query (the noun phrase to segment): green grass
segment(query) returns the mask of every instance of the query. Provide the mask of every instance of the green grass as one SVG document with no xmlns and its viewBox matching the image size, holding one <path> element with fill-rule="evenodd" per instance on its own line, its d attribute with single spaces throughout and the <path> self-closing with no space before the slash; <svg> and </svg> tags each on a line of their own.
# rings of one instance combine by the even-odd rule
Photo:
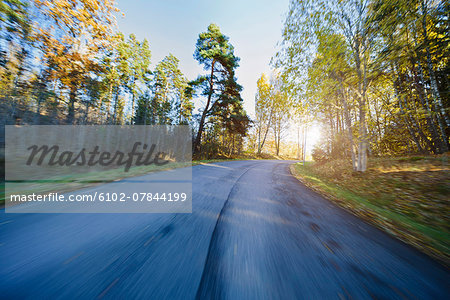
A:
<svg viewBox="0 0 450 300">
<path fill-rule="evenodd" d="M 2 183 L 2 190 L 0 194 L 0 205 L 4 204 L 5 198 L 9 196 L 9 194 L 28 194 L 37 193 L 60 192 L 67 192 L 104 183 L 111 182 L 126 178 L 140 176 L 152 172 L 162 171 L 177 168 L 191 166 L 191 162 L 184 163 L 170 162 L 163 166 L 157 166 L 153 164 L 148 166 L 142 166 L 130 168 L 129 172 L 124 172 L 122 168 L 85 173 L 65 175 L 55 176 L 42 180 L 38 180 L 12 183 L 8 183 L 8 194 L 5 193 L 4 183 Z"/>
<path fill-rule="evenodd" d="M 259 158 L 255 157 L 242 156 L 244 157 L 239 157 L 223 159 L 211 159 L 195 160 L 191 162 L 183 163 L 172 162 L 162 167 L 158 167 L 154 165 L 134 167 L 130 168 L 129 172 L 124 172 L 122 168 L 103 171 L 93 172 L 60 176 L 56 176 L 42 180 L 18 183 L 8 183 L 8 194 L 5 193 L 5 183 L 1 183 L 0 198 L 0 206 L 4 206 L 5 200 L 10 194 L 30 194 L 35 193 L 64 192 L 68 192 L 104 183 L 111 182 L 126 178 L 139 176 L 154 172 L 162 171 L 201 164 L 237 160 L 255 160 Z"/>
<path fill-rule="evenodd" d="M 399 159 L 383 159 L 373 160 L 367 173 L 361 174 L 348 171 L 349 164 L 343 162 L 319 164 L 308 162 L 304 165 L 300 163 L 291 166 L 292 173 L 304 183 L 348 210 L 369 222 L 408 243 L 437 258 L 448 265 L 450 260 L 450 235 L 448 219 L 448 195 L 447 190 L 449 185 L 448 176 L 448 166 L 443 166 L 440 160 L 433 162 L 429 165 L 425 166 L 427 158 Z M 434 168 L 439 165 L 440 170 L 431 173 L 426 171 Z M 422 192 L 425 185 L 428 189 L 427 193 Z M 403 166 L 395 165 L 397 161 L 402 162 Z M 392 170 L 396 172 L 383 172 L 383 170 Z M 410 165 L 421 162 L 419 166 Z"/>
</svg>

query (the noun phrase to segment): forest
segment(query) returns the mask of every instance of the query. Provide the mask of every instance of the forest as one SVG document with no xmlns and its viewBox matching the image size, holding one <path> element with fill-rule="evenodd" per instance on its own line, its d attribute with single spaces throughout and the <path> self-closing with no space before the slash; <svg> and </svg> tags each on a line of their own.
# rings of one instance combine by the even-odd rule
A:
<svg viewBox="0 0 450 300">
<path fill-rule="evenodd" d="M 351 159 L 353 171 L 363 171 L 367 170 L 367 156 L 378 157 L 420 154 L 442 154 L 449 151 L 450 120 L 449 115 L 449 23 L 450 5 L 448 1 L 421 0 L 405 1 L 361 0 L 317 0 L 291 0 L 284 24 L 279 50 L 272 62 L 276 74 L 270 81 L 261 76 L 258 88 L 256 107 L 258 128 L 264 128 L 280 119 L 271 117 L 275 112 L 280 111 L 278 98 L 283 95 L 292 117 L 305 124 L 314 119 L 322 125 L 322 142 L 313 149 L 313 157 L 316 162 L 342 158 Z"/>
<path fill-rule="evenodd" d="M 151 42 L 139 39 L 133 34 L 126 36 L 118 30 L 116 18 L 120 13 L 114 0 L 67 0 L 43 1 L 1 0 L 0 5 L 0 28 L 1 32 L 0 49 L 0 111 L 2 127 L 9 124 L 23 125 L 27 124 L 124 125 L 188 125 L 192 128 L 194 150 L 198 157 L 217 156 L 220 152 L 231 155 L 243 149 L 243 139 L 250 125 L 250 120 L 242 106 L 241 87 L 236 81 L 235 70 L 239 65 L 239 58 L 234 55 L 234 48 L 216 24 L 209 25 L 192 46 L 194 57 L 206 72 L 189 81 L 179 68 L 179 60 L 170 53 L 151 69 Z M 194 99 L 203 99 L 204 107 L 194 107 Z"/>
<path fill-rule="evenodd" d="M 170 53 L 151 68 L 151 41 L 140 40 L 133 34 L 126 36 L 118 30 L 116 18 L 120 13 L 114 0 L 62 0 L 48 1 L 1 0 L 0 5 L 0 110 L 2 127 L 7 124 L 100 124 L 189 125 L 192 131 L 193 149 L 197 157 L 204 158 L 239 155 L 244 151 L 258 154 L 271 151 L 277 156 L 289 144 L 286 140 L 287 132 L 302 125 L 302 134 L 311 122 L 318 122 L 322 129 L 322 141 L 312 150 L 313 160 L 350 159 L 354 171 L 366 171 L 368 157 L 396 156 L 418 154 L 442 154 L 449 150 L 450 121 L 449 112 L 449 19 L 450 4 L 446 1 L 422 0 L 405 1 L 359 0 L 291 0 L 277 51 L 271 62 L 273 73 L 259 77 L 255 99 L 255 116 L 251 119 L 243 107 L 242 88 L 234 74 L 240 63 L 229 38 L 214 24 L 209 25 L 192 46 L 194 57 L 205 72 L 190 80 L 181 72 L 178 59 Z M 293 152 L 298 157 L 305 154 L 299 145 Z"/>
</svg>

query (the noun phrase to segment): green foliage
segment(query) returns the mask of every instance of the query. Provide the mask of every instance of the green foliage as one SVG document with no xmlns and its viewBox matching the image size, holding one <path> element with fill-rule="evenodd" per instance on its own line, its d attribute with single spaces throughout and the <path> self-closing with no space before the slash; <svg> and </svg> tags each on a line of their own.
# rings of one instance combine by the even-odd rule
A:
<svg viewBox="0 0 450 300">
<path fill-rule="evenodd" d="M 240 95 L 242 88 L 236 81 L 235 74 L 235 70 L 238 66 L 239 58 L 234 55 L 234 48 L 229 42 L 229 38 L 222 34 L 218 26 L 214 24 L 208 26 L 207 31 L 199 34 L 194 54 L 194 58 L 202 65 L 208 74 L 200 76 L 195 80 L 191 82 L 188 91 L 189 95 L 199 95 L 206 97 L 206 105 L 201 111 L 201 116 L 197 133 L 194 143 L 194 150 L 200 156 L 202 139 L 207 122 L 213 122 L 222 124 L 222 128 L 227 129 L 225 135 L 229 135 L 234 145 L 236 135 L 238 138 L 238 143 L 242 143 L 242 139 L 246 132 L 249 126 L 249 119 L 242 107 L 242 99 Z"/>
<path fill-rule="evenodd" d="M 376 0 L 354 1 L 328 1 L 292 0 L 285 22 L 281 51 L 274 58 L 274 64 L 291 87 L 290 93 L 300 100 L 304 109 L 322 123 L 330 158 L 351 157 L 354 170 L 364 171 L 365 167 L 365 155 L 399 155 L 407 153 L 445 153 L 449 148 L 450 120 L 449 116 L 448 77 L 449 38 L 447 17 L 444 12 L 450 6 L 444 1 L 388 1 Z"/>
<path fill-rule="evenodd" d="M 0 31 L 4 34 L 9 35 L 9 38 L 12 38 L 14 34 L 17 34 L 24 38 L 29 32 L 30 28 L 28 12 L 27 10 L 28 6 L 25 1 L 17 0 L 0 0 Z M 4 35 L 2 38 L 6 38 Z"/>
<path fill-rule="evenodd" d="M 234 55 L 234 47 L 229 42 L 229 38 L 221 33 L 219 27 L 215 24 L 210 24 L 207 29 L 207 31 L 199 34 L 194 54 L 194 58 L 201 64 L 202 64 L 205 70 L 212 70 L 214 64 L 217 62 L 227 71 L 231 71 L 238 67 L 239 58 Z"/>
<path fill-rule="evenodd" d="M 2 31 L 0 75 L 2 79 L 0 93 L 5 100 L 0 108 L 6 123 L 33 123 L 124 124 L 188 124 L 191 119 L 193 104 L 185 92 L 187 81 L 178 67 L 178 60 L 170 54 L 158 67 L 154 77 L 150 69 L 151 52 L 147 40 L 139 41 L 133 33 L 126 39 L 122 33 L 117 32 L 106 37 L 104 33 L 114 31 L 110 13 L 115 10 L 108 1 L 103 7 L 85 6 L 85 0 L 73 1 L 79 4 L 69 8 L 55 3 L 46 3 L 37 0 L 28 3 L 35 12 L 30 20 L 27 6 L 19 1 L 2 1 L 0 7 L 0 23 Z M 101 14 L 105 16 L 94 16 L 95 21 L 88 31 L 84 30 L 86 24 L 74 24 L 64 16 L 61 22 L 57 23 L 57 17 L 64 12 L 76 16 L 86 11 Z M 150 108 L 151 102 L 165 92 L 171 98 L 164 107 L 168 120 L 161 121 L 161 107 Z M 163 76 L 165 71 L 170 82 L 169 86 L 157 86 Z M 35 18 L 43 18 L 47 20 L 46 27 L 39 28 Z M 29 39 L 24 33 L 34 31 L 35 37 Z M 53 26 L 58 27 L 63 32 L 47 30 Z M 68 38 L 63 37 L 68 31 L 74 34 Z M 9 43 L 8 51 L 3 51 L 3 46 Z M 79 22 L 87 21 L 82 17 L 77 17 Z M 32 66 L 32 60 L 39 62 L 36 66 Z M 88 45 L 85 41 L 90 41 L 93 45 Z"/>
<path fill-rule="evenodd" d="M 154 121 L 158 124 L 188 124 L 190 121 L 193 105 L 190 98 L 186 95 L 185 91 L 188 85 L 187 79 L 184 77 L 179 68 L 179 60 L 171 54 L 169 54 L 157 65 L 154 73 L 154 77 L 152 107 L 154 110 L 154 115 L 158 118 Z"/>
<path fill-rule="evenodd" d="M 148 40 L 140 40 L 133 34 L 126 38 L 115 26 L 114 13 L 118 11 L 113 0 L 77 0 L 33 1 L 3 0 L 0 4 L 0 100 L 0 113 L 3 124 L 162 124 L 176 125 L 182 124 L 200 128 L 198 136 L 206 135 L 211 146 L 207 152 L 213 156 L 221 152 L 234 153 L 242 150 L 244 137 L 250 125 L 250 120 L 242 106 L 241 87 L 236 81 L 235 74 L 239 59 L 234 54 L 234 48 L 216 25 L 210 25 L 207 32 L 200 34 L 194 56 L 209 72 L 190 83 L 180 70 L 178 58 L 170 54 L 151 69 L 151 52 Z M 193 97 L 208 97 L 208 106 L 200 110 L 204 116 L 201 120 L 193 119 Z"/>
</svg>

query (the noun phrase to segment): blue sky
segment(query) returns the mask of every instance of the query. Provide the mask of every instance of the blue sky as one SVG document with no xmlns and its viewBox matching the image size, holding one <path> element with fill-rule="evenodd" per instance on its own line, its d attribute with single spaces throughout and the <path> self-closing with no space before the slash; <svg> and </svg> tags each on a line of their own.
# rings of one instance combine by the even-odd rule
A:
<svg viewBox="0 0 450 300">
<path fill-rule="evenodd" d="M 118 0 L 118 7 L 125 16 L 118 18 L 119 29 L 125 34 L 135 33 L 140 40 L 146 38 L 149 42 L 152 53 L 152 68 L 165 56 L 170 52 L 180 60 L 180 68 L 189 80 L 204 72 L 193 57 L 194 48 L 199 33 L 205 31 L 210 23 L 216 23 L 234 46 L 236 55 L 241 58 L 240 65 L 236 73 L 239 82 L 244 88 L 242 95 L 244 102 L 244 107 L 252 117 L 254 113 L 254 98 L 256 90 L 256 82 L 261 73 L 270 71 L 269 61 L 276 51 L 276 44 L 280 40 L 283 21 L 288 8 L 289 0 L 168 0 Z"/>
</svg>

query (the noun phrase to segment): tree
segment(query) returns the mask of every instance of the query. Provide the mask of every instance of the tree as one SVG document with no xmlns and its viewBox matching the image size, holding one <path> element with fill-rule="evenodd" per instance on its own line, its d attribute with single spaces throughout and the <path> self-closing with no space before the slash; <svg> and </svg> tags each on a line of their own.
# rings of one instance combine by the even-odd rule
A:
<svg viewBox="0 0 450 300">
<path fill-rule="evenodd" d="M 151 52 L 149 49 L 149 45 L 147 40 L 145 39 L 141 42 L 139 42 L 134 34 L 130 34 L 125 50 L 127 61 L 128 80 L 126 86 L 128 90 L 131 95 L 131 122 L 135 121 L 134 120 L 135 106 L 136 99 L 136 95 L 140 86 L 144 85 L 148 79 L 147 77 L 150 73 L 149 66 L 150 64 Z"/>
<path fill-rule="evenodd" d="M 358 126 L 359 132 L 358 136 L 357 171 L 366 171 L 367 165 L 368 137 L 367 132 L 367 91 L 369 87 L 369 65 L 373 41 L 370 30 L 366 25 L 368 10 L 368 1 L 357 1 L 353 0 L 343 1 L 326 1 L 292 0 L 291 5 L 283 33 L 283 51 L 278 56 L 278 65 L 283 66 L 287 72 L 296 73 L 301 73 L 300 68 L 305 65 L 310 66 L 315 53 L 321 34 L 329 31 L 333 31 L 345 37 L 346 48 L 350 55 L 351 60 L 349 65 L 354 73 L 354 83 L 352 87 L 358 107 Z"/>
<path fill-rule="evenodd" d="M 57 0 L 51 1 L 33 0 L 43 17 L 48 23 L 41 22 L 40 26 L 35 26 L 36 30 L 35 37 L 43 54 L 43 59 L 48 66 L 52 66 L 50 73 L 51 78 L 60 82 L 69 92 L 69 102 L 67 118 L 67 123 L 73 123 L 75 115 L 75 105 L 80 87 L 87 79 L 98 68 L 97 53 L 109 45 L 115 23 L 114 13 L 118 11 L 114 4 L 114 0 Z"/>
<path fill-rule="evenodd" d="M 357 171 L 357 166 L 354 131 L 354 123 L 350 113 L 355 107 L 355 102 L 351 96 L 351 90 L 354 84 L 352 70 L 349 64 L 350 60 L 343 36 L 329 32 L 322 32 L 318 37 L 318 43 L 317 52 L 314 58 L 313 62 L 308 70 L 307 98 L 312 101 L 311 106 L 316 114 L 322 116 L 324 123 L 329 124 L 328 139 L 330 153 L 336 157 L 345 155 L 340 150 L 343 141 L 338 138 L 345 129 L 347 138 L 346 144 L 349 146 L 353 169 Z"/>
<path fill-rule="evenodd" d="M 10 117 L 16 118 L 16 107 L 20 104 L 25 104 L 17 99 L 24 99 L 19 95 L 26 95 L 29 91 L 28 79 L 25 75 L 28 67 L 27 63 L 30 59 L 29 55 L 30 33 L 31 29 L 30 22 L 29 8 L 27 3 L 19 0 L 6 0 L 0 2 L 0 93 L 0 97 L 5 97 L 5 102 L 9 107 Z"/>
<path fill-rule="evenodd" d="M 153 87 L 153 95 L 152 104 L 154 116 L 157 117 L 156 123 L 161 124 L 187 124 L 190 120 L 193 107 L 191 100 L 185 92 L 188 85 L 187 80 L 179 68 L 179 61 L 174 55 L 169 54 L 157 65 L 154 72 Z"/>
<path fill-rule="evenodd" d="M 257 137 L 257 153 L 261 155 L 262 148 L 263 148 L 273 119 L 274 109 L 275 107 L 272 86 L 269 81 L 269 78 L 263 73 L 257 82 L 257 92 L 255 98 L 255 113 L 256 115 L 255 126 Z"/>
<path fill-rule="evenodd" d="M 206 32 L 200 34 L 195 47 L 194 58 L 200 63 L 209 74 L 198 77 L 195 81 L 191 82 L 191 86 L 197 87 L 201 89 L 201 95 L 206 97 L 206 104 L 202 110 L 197 134 L 194 143 L 194 151 L 200 153 L 201 142 L 203 131 L 208 117 L 219 113 L 219 111 L 224 110 L 242 100 L 239 94 L 242 88 L 237 84 L 234 71 L 238 66 L 239 59 L 234 54 L 234 48 L 229 42 L 229 38 L 222 34 L 218 26 L 214 24 L 210 24 Z"/>
<path fill-rule="evenodd" d="M 103 53 L 103 57 L 100 64 L 101 74 L 100 74 L 104 90 L 101 96 L 100 95 L 101 100 L 98 107 L 99 115 L 104 115 L 105 118 L 101 118 L 103 122 L 115 124 L 117 120 L 117 114 L 118 100 L 122 87 L 127 84 L 130 72 L 128 62 L 128 45 L 122 33 L 119 32 L 115 34 L 110 43 Z M 107 105 L 103 112 L 103 104 Z M 113 103 L 113 110 L 111 113 L 111 106 Z"/>
<path fill-rule="evenodd" d="M 277 156 L 280 152 L 281 141 L 285 134 L 289 126 L 290 117 L 290 112 L 292 105 L 285 85 L 284 84 L 283 79 L 278 73 L 274 73 L 271 84 L 272 88 L 273 105 L 272 112 L 272 118 L 271 127 L 273 131 L 276 153 Z"/>
<path fill-rule="evenodd" d="M 416 153 L 443 153 L 449 150 L 448 79 L 448 3 L 441 1 L 424 0 L 406 1 L 356 0 L 336 0 L 328 1 L 292 0 L 283 33 L 282 50 L 275 56 L 275 65 L 287 80 L 295 95 L 315 118 L 320 120 L 326 133 L 323 146 L 329 158 L 352 158 L 354 171 L 362 171 L 366 169 L 368 155 L 394 155 Z"/>
<path fill-rule="evenodd" d="M 373 1 L 370 7 L 370 22 L 378 38 L 382 41 L 376 62 L 376 69 L 390 76 L 397 100 L 399 104 L 400 113 L 408 130 L 410 135 L 419 149 L 423 152 L 428 150 L 435 153 L 440 153 L 448 151 L 448 137 L 446 130 L 448 117 L 441 90 L 445 90 L 445 80 L 437 81 L 435 62 L 439 61 L 444 75 L 448 59 L 445 54 L 448 47 L 448 35 L 440 33 L 449 25 L 440 11 L 446 11 L 438 2 L 433 3 L 426 1 L 416 0 L 418 1 L 401 1 L 395 4 L 383 1 Z M 429 38 L 432 31 L 434 38 Z"/>
</svg>

